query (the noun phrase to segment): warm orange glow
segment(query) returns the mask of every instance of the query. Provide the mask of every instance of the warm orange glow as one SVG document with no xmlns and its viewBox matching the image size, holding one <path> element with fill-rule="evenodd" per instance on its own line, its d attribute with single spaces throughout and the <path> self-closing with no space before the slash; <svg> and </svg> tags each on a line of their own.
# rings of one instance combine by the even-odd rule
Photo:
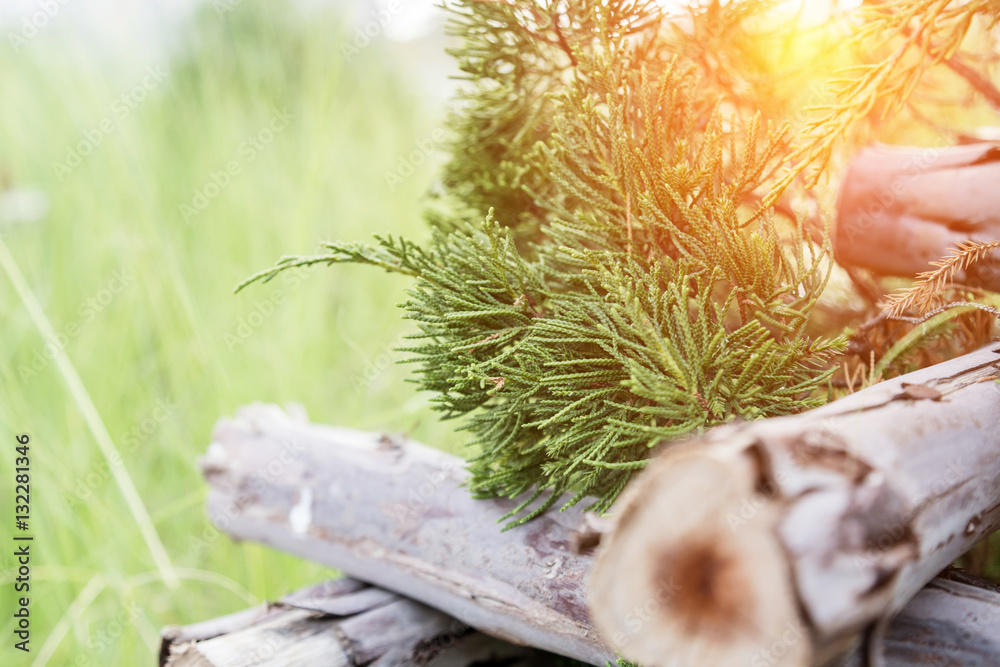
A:
<svg viewBox="0 0 1000 667">
<path fill-rule="evenodd" d="M 806 26 L 813 26 L 821 24 L 836 15 L 848 12 L 862 5 L 862 0 L 786 0 L 778 5 L 778 11 L 790 17 L 798 16 L 800 24 Z M 657 0 L 659 4 L 670 12 L 679 12 L 691 4 L 703 4 L 708 0 Z M 728 0 L 721 0 L 721 4 L 728 4 Z"/>
</svg>

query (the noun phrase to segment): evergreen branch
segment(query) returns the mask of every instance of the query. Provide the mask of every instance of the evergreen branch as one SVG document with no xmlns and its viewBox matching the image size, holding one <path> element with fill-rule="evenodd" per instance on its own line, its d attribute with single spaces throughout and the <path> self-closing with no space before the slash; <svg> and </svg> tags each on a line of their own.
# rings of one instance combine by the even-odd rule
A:
<svg viewBox="0 0 1000 667">
<path fill-rule="evenodd" d="M 324 255 L 283 257 L 273 267 L 259 272 L 247 278 L 234 288 L 234 293 L 238 293 L 255 282 L 267 283 L 281 273 L 287 270 L 306 267 L 318 264 L 355 263 L 378 266 L 391 273 L 396 273 L 414 277 L 418 275 L 418 270 L 411 260 L 410 253 L 422 253 L 418 247 L 406 240 L 394 241 L 391 236 L 384 239 L 375 234 L 376 239 L 382 245 L 374 247 L 365 244 L 353 242 L 335 242 L 322 244 L 331 252 Z"/>
<path fill-rule="evenodd" d="M 881 62 L 856 69 L 859 76 L 842 79 L 837 102 L 825 108 L 826 114 L 808 125 L 796 149 L 786 157 L 788 167 L 784 176 L 773 185 L 764 200 L 764 209 L 774 205 L 791 184 L 809 168 L 814 168 L 814 174 L 806 181 L 809 187 L 816 186 L 836 144 L 859 119 L 866 115 L 880 102 L 886 104 L 882 114 L 887 114 L 905 104 L 927 70 L 953 58 L 977 16 L 1000 17 L 1000 0 L 984 0 L 956 3 L 951 0 L 897 0 L 874 3 L 865 12 L 865 21 L 856 38 L 858 42 L 880 38 L 887 41 L 895 36 L 903 35 L 903 43 Z"/>
<path fill-rule="evenodd" d="M 796 413 L 823 403 L 832 357 L 845 348 L 844 339 L 812 339 L 803 331 L 830 274 L 828 238 L 814 245 L 798 224 L 783 228 L 765 211 L 747 219 L 791 150 L 788 124 L 774 124 L 735 97 L 725 81 L 709 75 L 692 39 L 661 23 L 662 11 L 647 0 L 463 0 L 452 4 L 450 30 L 465 40 L 454 52 L 467 81 L 450 124 L 453 134 L 452 157 L 443 172 L 443 187 L 428 214 L 434 234 L 426 243 L 377 236 L 374 244 L 331 243 L 323 255 L 285 259 L 239 286 L 270 279 L 282 270 L 320 263 L 361 262 L 415 278 L 403 308 L 416 327 L 406 347 L 418 387 L 433 393 L 432 405 L 446 419 L 459 418 L 473 450 L 469 487 L 474 496 L 516 498 L 510 526 L 547 512 L 567 492 L 570 505 L 588 498 L 592 510 L 605 512 L 658 445 L 729 421 Z M 761 16 L 761 4 L 740 2 L 693 12 L 695 29 L 709 23 L 715 40 L 727 40 L 724 27 Z"/>
<path fill-rule="evenodd" d="M 966 241 L 961 243 L 947 255 L 939 261 L 932 263 L 935 269 L 920 274 L 913 285 L 903 293 L 890 296 L 883 305 L 883 310 L 896 320 L 903 314 L 910 309 L 922 313 L 939 304 L 945 287 L 954 281 L 959 272 L 967 270 L 973 265 L 984 260 L 993 252 L 1000 249 L 1000 241 Z"/>
<path fill-rule="evenodd" d="M 236 286 L 233 291 L 234 294 L 238 293 L 250 285 L 257 282 L 266 283 L 273 279 L 279 274 L 287 270 L 309 266 L 321 263 L 334 263 L 335 259 L 327 255 L 320 256 L 290 256 L 282 257 L 273 267 L 263 270 L 252 275 L 245 279 Z"/>
</svg>

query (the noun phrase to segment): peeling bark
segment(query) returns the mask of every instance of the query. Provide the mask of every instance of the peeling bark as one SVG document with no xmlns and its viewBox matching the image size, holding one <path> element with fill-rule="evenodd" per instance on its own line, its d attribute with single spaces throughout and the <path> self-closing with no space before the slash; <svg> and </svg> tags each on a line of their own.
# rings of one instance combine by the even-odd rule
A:
<svg viewBox="0 0 1000 667">
<path fill-rule="evenodd" d="M 192 626 L 164 628 L 160 655 L 160 667 L 295 667 L 303 665 L 402 667 L 526 667 L 538 652 L 497 640 L 477 632 L 458 621 L 420 604 L 351 579 L 343 579 L 314 586 L 292 594 L 277 602 Z"/>
<path fill-rule="evenodd" d="M 202 466 L 210 485 L 209 512 L 216 525 L 239 539 L 252 539 L 336 568 L 352 576 L 405 595 L 444 612 L 492 636 L 600 665 L 616 656 L 600 640 L 589 619 L 584 582 L 591 560 L 573 551 L 574 531 L 585 523 L 580 510 L 550 513 L 516 530 L 501 532 L 500 518 L 516 506 L 518 501 L 474 500 L 463 485 L 467 478 L 465 461 L 411 441 L 311 424 L 292 418 L 275 406 L 255 405 L 242 409 L 235 419 L 220 421 Z"/>
<path fill-rule="evenodd" d="M 352 579 L 341 579 L 306 588 L 275 602 L 186 627 L 167 627 L 163 629 L 159 665 L 165 667 L 288 667 L 310 664 L 391 667 L 552 667 L 554 656 L 489 638 L 436 611 Z M 953 665 L 965 667 L 992 667 L 1000 662 L 1000 589 L 954 569 L 935 579 L 894 619 L 881 644 L 882 658 L 889 667 L 917 665 Z M 835 667 L 867 667 L 867 655 L 857 650 Z M 758 665 L 771 664 L 766 653 Z M 779 653 L 783 646 L 776 644 L 768 649 Z"/>
<path fill-rule="evenodd" d="M 1000 524 L 1000 344 L 980 351 L 867 389 L 806 414 L 720 428 L 696 441 L 668 448 L 630 487 L 612 512 L 617 519 L 603 542 L 592 576 L 591 599 L 597 626 L 625 656 L 646 665 L 818 665 L 850 649 L 871 625 L 900 611 L 926 583 Z M 644 605 L 653 609 L 640 623 L 628 615 Z M 665 580 L 673 585 L 669 595 L 655 596 Z M 766 651 L 777 642 L 783 649 L 780 656 Z"/>
<path fill-rule="evenodd" d="M 699 448 L 675 445 L 653 469 L 669 458 L 683 465 L 645 474 L 612 520 L 572 511 L 548 514 L 532 524 L 501 534 L 498 519 L 514 505 L 512 501 L 472 501 L 462 484 L 467 478 L 462 460 L 412 442 L 312 424 L 272 406 L 253 405 L 219 424 L 203 467 L 212 489 L 208 507 L 216 525 L 240 539 L 252 539 L 345 571 L 450 614 L 485 633 L 603 666 L 619 649 L 628 652 L 633 633 L 660 627 L 659 616 L 685 610 L 685 616 L 662 623 L 693 641 L 710 636 L 713 648 L 697 662 L 685 662 L 683 650 L 655 644 L 666 635 L 651 632 L 656 657 L 644 666 L 725 664 L 723 647 L 740 642 L 749 666 L 804 663 L 857 648 L 873 620 L 905 603 L 921 584 L 998 523 L 996 511 L 972 512 L 996 488 L 998 421 L 997 353 L 988 350 L 881 385 L 807 415 L 720 430 Z M 921 655 L 934 664 L 1000 665 L 1000 593 L 938 578 L 904 607 L 877 641 L 889 665 L 914 664 Z M 602 641 L 588 619 L 584 590 L 594 560 L 588 551 L 610 530 L 611 538 L 594 578 L 594 611 L 607 633 Z M 636 525 L 634 551 L 621 551 L 626 525 Z M 846 664 L 863 665 L 857 652 Z M 890 522 L 903 517 L 902 530 Z M 665 557 L 650 560 L 651 549 Z"/>
</svg>

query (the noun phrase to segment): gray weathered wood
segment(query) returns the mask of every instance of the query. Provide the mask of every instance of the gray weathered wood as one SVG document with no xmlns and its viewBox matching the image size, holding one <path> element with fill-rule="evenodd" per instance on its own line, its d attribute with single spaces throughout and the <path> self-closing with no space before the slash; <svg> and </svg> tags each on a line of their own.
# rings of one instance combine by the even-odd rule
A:
<svg viewBox="0 0 1000 667">
<path fill-rule="evenodd" d="M 879 647 L 875 647 L 889 667 L 904 667 L 914 665 L 932 665 L 964 667 L 996 667 L 1000 662 L 1000 589 L 986 582 L 963 574 L 959 571 L 949 571 L 929 583 L 893 620 Z M 844 667 L 866 667 L 865 652 L 857 651 L 844 663 Z"/>
<path fill-rule="evenodd" d="M 588 628 L 589 658 L 580 650 L 574 656 L 596 665 L 612 653 L 595 637 L 580 603 L 591 556 L 574 554 L 570 547 L 586 523 L 577 512 L 557 513 L 515 530 L 500 534 L 497 521 L 511 503 L 470 500 L 461 483 L 466 477 L 460 460 L 408 441 L 309 424 L 272 406 L 253 405 L 240 411 L 236 418 L 221 421 L 203 468 L 213 487 L 209 509 L 216 523 L 236 537 L 262 541 L 275 547 L 362 576 L 431 605 L 463 612 L 475 604 L 478 627 L 487 632 L 537 646 L 566 646 L 564 630 L 571 620 L 548 626 L 553 611 L 531 615 L 539 606 L 553 605 L 581 628 Z M 906 656 L 921 652 L 951 660 L 939 664 L 970 664 L 1000 664 L 1000 594 L 938 579 L 906 606 L 890 627 L 884 652 L 890 665 L 906 664 Z M 954 365 L 967 369 L 972 358 L 932 371 L 954 376 L 941 383 L 942 401 L 904 399 L 894 393 L 903 383 L 880 385 L 881 397 L 863 393 L 862 415 L 893 403 L 919 408 L 948 405 L 965 381 L 989 379 L 993 359 L 983 351 L 985 362 L 971 376 Z M 641 622 L 658 604 L 655 598 L 629 609 L 625 617 Z M 612 580 L 631 577 L 636 565 L 629 562 Z M 776 664 L 767 661 L 769 646 L 762 649 L 760 665 Z M 531 622 L 536 624 L 530 637 L 519 632 Z M 784 649 L 780 635 L 773 638 L 779 651 Z M 701 502 L 718 491 L 714 490 L 691 502 Z M 899 419 L 895 412 L 887 412 L 891 423 Z M 978 472 L 976 463 L 958 462 Z M 844 646 L 860 640 L 856 632 Z M 553 635 L 539 642 L 536 638 L 549 632 Z M 877 550 L 861 560 L 879 557 Z M 511 576 L 519 582 L 512 592 Z M 931 432 L 918 437 L 935 438 Z"/>
<path fill-rule="evenodd" d="M 220 421 L 202 467 L 212 486 L 208 508 L 214 523 L 235 537 L 254 540 L 342 570 L 352 576 L 405 595 L 440 610 L 492 636 L 600 665 L 616 656 L 599 639 L 589 620 L 584 583 L 590 560 L 571 550 L 572 533 L 582 522 L 581 511 L 553 512 L 516 530 L 501 533 L 499 521 L 517 502 L 473 500 L 463 484 L 467 477 L 463 460 L 420 444 L 297 421 L 275 406 L 255 405 L 242 409 L 235 419 Z"/>
<path fill-rule="evenodd" d="M 278 603 L 266 605 L 184 628 L 164 629 L 160 661 L 161 667 L 296 667 L 304 665 L 323 665 L 331 667 L 353 667 L 357 665 L 374 665 L 378 667 L 487 667 L 491 665 L 529 665 L 537 652 L 488 637 L 437 611 L 415 602 L 350 579 L 324 583 L 286 596 Z"/>
<path fill-rule="evenodd" d="M 742 664 L 756 660 L 791 628 L 801 632 L 770 665 L 818 664 L 847 650 L 874 623 L 903 609 L 927 582 L 1000 524 L 1000 343 L 976 352 L 872 387 L 805 414 L 720 428 L 695 441 L 666 449 L 630 487 L 613 510 L 615 520 L 594 566 L 591 591 L 596 622 L 614 647 L 648 667 L 663 665 Z M 629 614 L 651 599 L 658 603 L 641 623 L 630 622 Z M 955 624 L 972 624 L 972 618 L 953 617 Z M 915 607 L 911 618 L 926 613 Z"/>
<path fill-rule="evenodd" d="M 343 613 L 360 614 L 372 607 L 371 600 L 402 599 L 349 578 L 322 584 L 284 597 L 284 604 L 262 606 L 190 626 L 164 628 L 160 667 L 242 667 L 238 657 L 252 656 L 259 667 L 313 664 L 332 665 L 343 664 L 345 639 L 353 638 L 346 646 L 370 645 L 369 630 L 411 646 L 413 633 L 430 626 L 426 623 L 401 636 L 401 627 L 384 634 L 377 623 L 367 622 L 348 626 L 346 634 L 341 625 Z M 994 667 L 1000 658 L 1000 590 L 988 583 L 952 570 L 935 579 L 910 602 L 891 624 L 881 647 L 886 666 L 901 667 L 913 665 L 951 665 L 967 667 Z M 489 667 L 495 660 L 497 667 L 550 667 L 551 656 L 490 639 L 478 633 L 465 633 L 455 642 L 449 633 L 442 638 L 433 630 L 424 640 L 424 646 L 434 646 L 441 650 L 432 665 L 458 667 Z M 293 658 L 300 660 L 309 647 L 296 646 L 295 652 L 278 650 L 282 645 L 293 646 L 301 640 L 320 651 L 317 662 L 289 662 Z M 836 663 L 838 667 L 866 667 L 866 652 L 858 649 L 845 659 Z M 417 604 L 412 608 L 432 617 L 437 613 Z M 361 590 L 373 595 L 366 604 L 363 596 L 351 595 Z M 773 664 L 765 651 L 758 665 Z M 354 654 L 355 665 L 372 651 Z M 430 651 L 421 651 L 423 659 L 431 655 Z M 439 619 L 429 627 L 442 627 Z M 767 650 L 781 651 L 780 644 Z M 395 617 L 405 622 L 405 615 Z M 373 663 L 385 667 L 386 662 Z"/>
</svg>

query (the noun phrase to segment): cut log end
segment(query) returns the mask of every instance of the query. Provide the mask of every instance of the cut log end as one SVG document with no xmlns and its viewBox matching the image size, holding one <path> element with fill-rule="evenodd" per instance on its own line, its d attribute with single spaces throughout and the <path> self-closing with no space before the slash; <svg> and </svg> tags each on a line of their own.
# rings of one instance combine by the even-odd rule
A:
<svg viewBox="0 0 1000 667">
<path fill-rule="evenodd" d="M 739 633 L 744 622 L 742 616 L 743 596 L 741 590 L 745 573 L 741 572 L 737 555 L 727 552 L 725 540 L 706 539 L 702 542 L 685 546 L 679 551 L 666 549 L 656 557 L 654 581 L 654 590 L 681 582 L 676 588 L 674 602 L 668 606 L 673 607 L 685 632 L 689 634 L 717 634 L 720 641 L 728 641 Z"/>
<path fill-rule="evenodd" d="M 770 665 L 808 664 L 809 650 L 788 573 L 787 560 L 775 533 L 775 518 L 767 503 L 755 503 L 757 467 L 748 455 L 726 459 L 683 455 L 662 457 L 653 465 L 660 470 L 641 479 L 620 508 L 620 518 L 608 545 L 599 552 L 592 579 L 591 593 L 593 618 L 606 639 L 627 658 L 648 667 L 747 664 L 763 659 Z M 643 480 L 656 480 L 656 488 L 650 488 Z M 776 641 L 782 644 L 780 652 L 771 650 Z"/>
</svg>

